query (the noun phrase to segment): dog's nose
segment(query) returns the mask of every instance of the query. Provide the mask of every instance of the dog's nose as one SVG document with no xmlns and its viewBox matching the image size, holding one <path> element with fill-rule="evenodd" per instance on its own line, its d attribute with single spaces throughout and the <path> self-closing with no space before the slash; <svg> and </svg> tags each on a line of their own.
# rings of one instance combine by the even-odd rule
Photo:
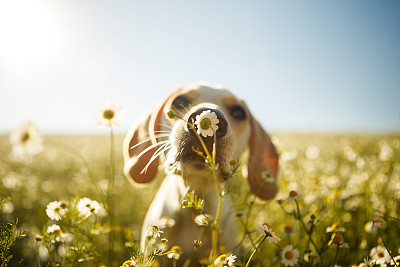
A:
<svg viewBox="0 0 400 267">
<path fill-rule="evenodd" d="M 225 136 L 227 133 L 228 128 L 228 124 L 226 119 L 224 115 L 220 110 L 209 108 L 200 108 L 194 112 L 189 116 L 188 121 L 189 122 L 194 124 L 196 120 L 196 116 L 201 114 L 205 111 L 210 111 L 211 113 L 215 113 L 219 122 L 217 123 L 218 129 L 216 132 L 216 134 L 217 138 L 221 138 Z M 187 127 L 188 131 L 190 128 L 191 127 Z M 196 128 L 198 127 L 196 126 L 195 126 Z"/>
</svg>

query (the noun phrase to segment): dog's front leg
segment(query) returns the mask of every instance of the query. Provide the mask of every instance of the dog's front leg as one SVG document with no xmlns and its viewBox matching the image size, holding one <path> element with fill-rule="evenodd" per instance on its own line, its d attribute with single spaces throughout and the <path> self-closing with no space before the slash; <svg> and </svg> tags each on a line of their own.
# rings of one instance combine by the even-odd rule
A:
<svg viewBox="0 0 400 267">
<path fill-rule="evenodd" d="M 153 225 L 159 226 L 160 221 L 163 216 L 166 216 L 172 219 L 176 219 L 176 214 L 180 211 L 181 207 L 181 202 L 187 191 L 187 189 L 181 176 L 172 174 L 166 176 L 150 206 L 146 216 L 144 222 L 142 229 L 141 240 L 141 248 L 144 249 L 146 240 L 147 230 Z"/>
</svg>

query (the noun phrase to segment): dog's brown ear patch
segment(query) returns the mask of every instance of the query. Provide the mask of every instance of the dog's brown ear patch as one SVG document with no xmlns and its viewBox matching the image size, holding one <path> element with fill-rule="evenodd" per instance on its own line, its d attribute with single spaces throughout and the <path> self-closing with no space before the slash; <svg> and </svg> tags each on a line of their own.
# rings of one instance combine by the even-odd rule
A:
<svg viewBox="0 0 400 267">
<path fill-rule="evenodd" d="M 249 145 L 250 153 L 249 151 L 248 174 L 248 182 L 253 193 L 259 197 L 266 200 L 274 198 L 278 190 L 276 181 L 278 172 L 278 154 L 270 138 L 256 119 L 251 116 L 251 135 Z"/>
<path fill-rule="evenodd" d="M 152 157 L 158 148 L 157 146 L 152 148 L 149 147 L 157 142 L 154 132 L 159 130 L 161 123 L 162 114 L 164 105 L 163 105 L 149 115 L 137 125 L 131 128 L 124 141 L 123 150 L 125 162 L 124 171 L 125 175 L 136 185 L 145 184 L 151 182 L 155 177 L 158 171 L 159 161 L 158 157 L 155 159 L 148 165 Z"/>
</svg>

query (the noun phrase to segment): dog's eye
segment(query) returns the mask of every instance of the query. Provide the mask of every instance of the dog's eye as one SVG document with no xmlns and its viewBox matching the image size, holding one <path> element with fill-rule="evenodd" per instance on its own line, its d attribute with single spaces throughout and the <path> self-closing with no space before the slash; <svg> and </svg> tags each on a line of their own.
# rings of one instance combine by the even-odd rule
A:
<svg viewBox="0 0 400 267">
<path fill-rule="evenodd" d="M 184 96 L 179 96 L 173 100 L 172 105 L 175 108 L 179 110 L 180 109 L 182 109 L 189 106 L 190 104 L 190 100 Z"/>
<path fill-rule="evenodd" d="M 230 116 L 235 119 L 240 120 L 245 120 L 246 118 L 246 114 L 244 109 L 240 106 L 232 106 L 230 110 Z"/>
</svg>

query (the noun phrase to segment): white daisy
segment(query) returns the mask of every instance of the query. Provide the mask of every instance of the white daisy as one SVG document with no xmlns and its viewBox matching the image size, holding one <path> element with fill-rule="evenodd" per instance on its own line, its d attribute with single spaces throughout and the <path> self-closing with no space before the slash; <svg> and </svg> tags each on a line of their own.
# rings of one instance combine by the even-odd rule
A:
<svg viewBox="0 0 400 267">
<path fill-rule="evenodd" d="M 327 244 L 331 246 L 331 247 L 338 246 L 340 248 L 349 248 L 349 247 L 348 243 L 344 242 L 344 238 L 342 234 L 338 233 L 333 233 L 333 234 L 329 243 Z"/>
<path fill-rule="evenodd" d="M 194 222 L 199 226 L 208 226 L 211 220 L 211 216 L 207 214 L 200 214 L 195 217 Z"/>
<path fill-rule="evenodd" d="M 132 256 L 130 260 L 124 262 L 121 266 L 122 267 L 132 267 L 137 266 L 136 263 L 137 265 L 136 261 L 136 257 L 134 256 Z"/>
<path fill-rule="evenodd" d="M 390 264 L 394 266 L 397 264 L 397 266 L 400 266 L 400 255 L 399 255 L 395 257 L 394 258 L 394 259 L 390 261 Z"/>
<path fill-rule="evenodd" d="M 162 233 L 164 232 L 160 230 L 158 226 L 154 225 L 152 225 L 147 231 L 146 236 L 151 238 L 155 238 L 160 237 L 160 233 Z"/>
<path fill-rule="evenodd" d="M 258 225 L 257 230 L 262 233 L 266 236 L 268 237 L 266 238 L 269 242 L 270 243 L 276 243 L 280 241 L 281 240 L 275 233 L 275 232 L 274 228 L 267 225 L 268 224 L 264 224 L 262 225 Z"/>
<path fill-rule="evenodd" d="M 289 197 L 288 197 L 284 199 L 277 199 L 276 202 L 281 205 L 282 204 L 285 202 L 291 201 L 296 199 L 302 196 L 302 194 L 297 192 L 297 191 L 293 191 L 295 190 L 289 192 Z"/>
<path fill-rule="evenodd" d="M 373 220 L 372 221 L 372 227 L 378 229 L 378 228 L 381 229 L 386 228 L 386 224 L 387 226 L 386 222 L 382 219 L 378 218 Z"/>
<path fill-rule="evenodd" d="M 326 228 L 326 233 L 330 233 L 345 232 L 345 228 L 340 226 L 341 225 L 335 224 L 332 225 Z"/>
<path fill-rule="evenodd" d="M 285 246 L 281 254 L 282 260 L 282 264 L 284 264 L 286 266 L 295 266 L 297 263 L 299 255 L 300 255 L 298 250 L 294 248 L 293 247 L 292 245 L 288 245 L 286 246 Z"/>
<path fill-rule="evenodd" d="M 269 171 L 266 170 L 261 173 L 261 178 L 267 183 L 274 183 L 276 182 L 274 178 Z"/>
<path fill-rule="evenodd" d="M 302 194 L 297 192 L 298 191 L 290 191 L 289 193 L 289 197 L 284 200 L 286 201 L 290 201 L 298 198 L 302 196 Z"/>
<path fill-rule="evenodd" d="M 167 216 L 162 216 L 159 222 L 159 224 L 158 224 L 161 229 L 169 227 L 173 227 L 175 224 L 175 220 Z"/>
<path fill-rule="evenodd" d="M 29 122 L 25 122 L 17 127 L 14 132 L 10 133 L 9 140 L 12 146 L 11 159 L 18 161 L 30 161 L 31 157 L 39 153 L 43 150 L 43 143 L 42 138 L 37 128 L 33 124 Z"/>
<path fill-rule="evenodd" d="M 235 266 L 233 264 L 236 260 L 237 257 L 235 255 L 231 254 L 228 256 L 225 254 L 221 254 L 214 262 L 214 266 L 219 267 L 221 267 L 225 265 L 231 266 Z"/>
<path fill-rule="evenodd" d="M 47 231 L 47 233 L 55 235 L 60 235 L 62 232 L 59 225 L 55 224 L 54 224 L 50 226 L 48 226 Z"/>
<path fill-rule="evenodd" d="M 294 229 L 293 228 L 293 227 L 289 225 L 285 225 L 283 229 L 283 231 L 282 236 L 285 237 L 291 237 L 295 235 L 298 231 Z"/>
<path fill-rule="evenodd" d="M 182 253 L 183 252 L 181 247 L 179 246 L 173 246 L 170 251 L 171 252 L 167 254 L 168 259 L 169 258 L 173 258 L 175 260 L 179 260 L 180 257 Z"/>
<path fill-rule="evenodd" d="M 83 218 L 87 218 L 92 214 L 98 214 L 102 207 L 97 201 L 89 199 L 90 198 L 85 197 L 85 198 L 80 199 L 77 205 L 77 208 L 79 215 L 85 217 Z"/>
<path fill-rule="evenodd" d="M 389 253 L 385 247 L 381 245 L 378 245 L 378 246 L 371 249 L 370 255 L 372 259 L 373 260 L 378 264 L 382 264 L 389 263 L 389 262 L 391 258 Z"/>
<path fill-rule="evenodd" d="M 202 135 L 205 137 L 214 135 L 214 131 L 216 132 L 219 128 L 217 124 L 219 123 L 219 118 L 218 120 L 217 115 L 209 110 L 207 110 L 196 116 L 195 124 L 197 127 L 197 133 Z"/>
<path fill-rule="evenodd" d="M 96 115 L 96 121 L 97 125 L 102 126 L 104 126 L 111 129 L 119 125 L 122 118 L 122 109 L 120 105 L 114 102 L 111 102 L 111 101 L 104 104 L 97 110 Z"/>
<path fill-rule="evenodd" d="M 368 233 L 375 233 L 377 230 L 377 228 L 373 226 L 373 223 L 374 222 L 371 221 L 367 222 L 364 226 L 364 230 Z"/>
<path fill-rule="evenodd" d="M 46 213 L 49 218 L 57 221 L 62 219 L 62 218 L 66 213 L 68 211 L 67 206 L 64 202 L 57 201 L 53 201 L 48 204 L 46 209 Z"/>
</svg>

